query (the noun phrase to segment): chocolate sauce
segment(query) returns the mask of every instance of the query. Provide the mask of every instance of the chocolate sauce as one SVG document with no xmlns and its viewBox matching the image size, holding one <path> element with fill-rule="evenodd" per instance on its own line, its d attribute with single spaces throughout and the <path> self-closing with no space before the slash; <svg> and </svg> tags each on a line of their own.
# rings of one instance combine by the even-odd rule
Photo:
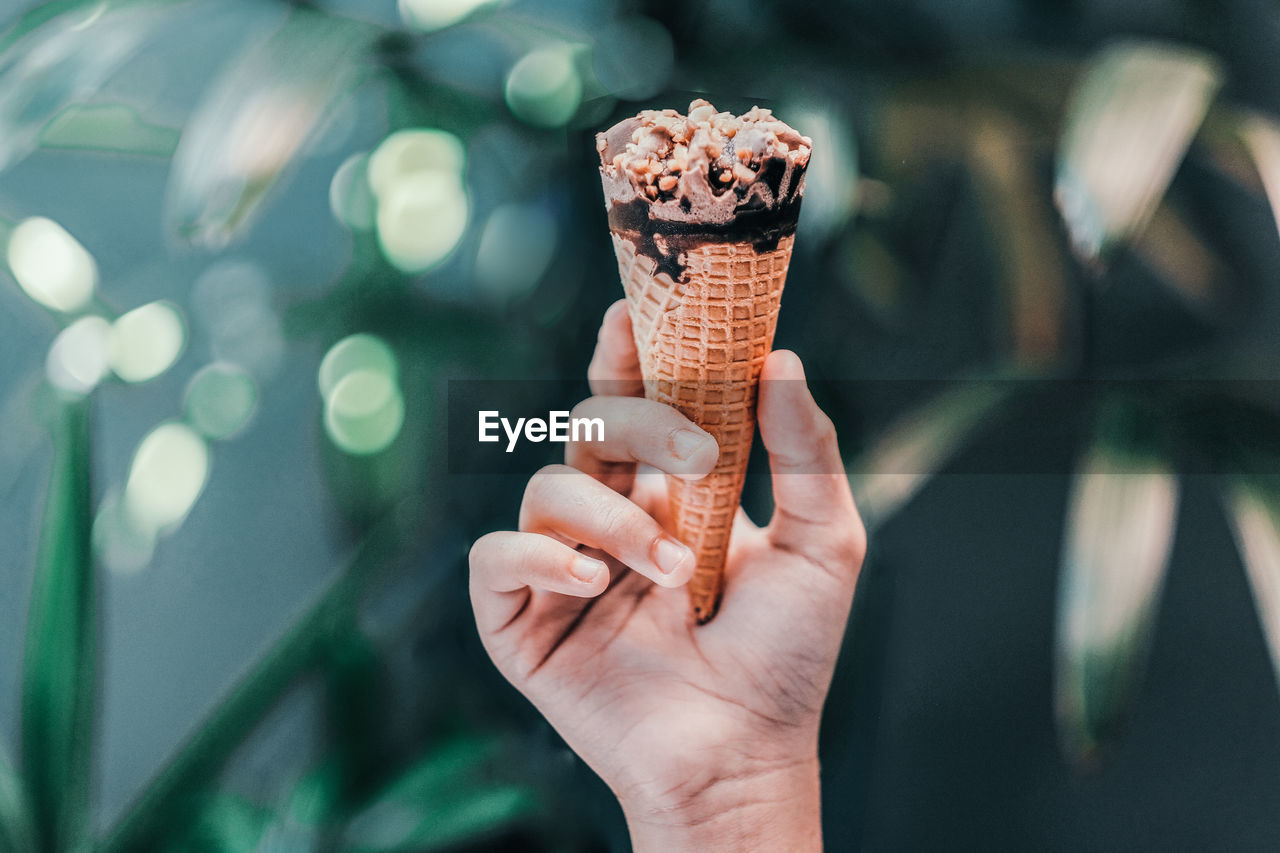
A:
<svg viewBox="0 0 1280 853">
<path fill-rule="evenodd" d="M 690 223 L 656 219 L 650 216 L 652 205 L 647 199 L 637 198 L 628 202 L 615 201 L 609 206 L 608 217 L 611 230 L 634 243 L 637 253 L 654 260 L 658 272 L 666 272 L 675 282 L 684 281 L 686 272 L 682 257 L 692 250 L 711 244 L 750 242 L 757 252 L 774 251 L 783 237 L 794 234 L 802 196 L 794 193 L 777 207 L 758 206 L 739 209 L 733 219 L 724 224 Z M 661 235 L 661 243 L 655 238 Z"/>
</svg>

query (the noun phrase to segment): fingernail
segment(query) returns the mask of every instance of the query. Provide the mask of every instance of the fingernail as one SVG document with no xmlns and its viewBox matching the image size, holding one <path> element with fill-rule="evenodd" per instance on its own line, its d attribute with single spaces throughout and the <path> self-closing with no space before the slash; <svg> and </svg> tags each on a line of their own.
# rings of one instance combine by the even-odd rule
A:
<svg viewBox="0 0 1280 853">
<path fill-rule="evenodd" d="M 577 557 L 571 565 L 570 571 L 573 576 L 580 581 L 585 582 L 590 582 L 594 580 L 605 567 L 601 561 L 586 557 Z"/>
<path fill-rule="evenodd" d="M 691 550 L 684 545 L 672 539 L 661 538 L 656 541 L 654 548 L 654 562 L 662 573 L 668 575 L 673 574 L 685 561 L 694 558 Z"/>
<path fill-rule="evenodd" d="M 671 439 L 671 450 L 677 458 L 683 460 L 687 459 L 703 447 L 709 436 L 704 433 L 689 429 L 680 429 L 674 433 Z"/>
</svg>

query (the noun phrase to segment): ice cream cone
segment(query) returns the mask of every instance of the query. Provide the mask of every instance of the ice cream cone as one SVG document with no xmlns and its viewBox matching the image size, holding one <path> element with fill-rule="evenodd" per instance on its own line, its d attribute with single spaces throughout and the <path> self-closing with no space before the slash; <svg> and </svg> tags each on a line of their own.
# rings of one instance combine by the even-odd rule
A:
<svg viewBox="0 0 1280 853">
<path fill-rule="evenodd" d="M 673 406 L 715 438 L 721 450 L 713 472 L 697 482 L 668 476 L 671 516 L 677 537 L 694 551 L 698 563 L 688 591 L 695 620 L 702 624 L 715 616 L 723 589 L 723 574 L 733 521 L 737 511 L 756 424 L 757 383 L 765 359 L 771 348 L 794 237 L 783 237 L 772 251 L 758 251 L 751 243 L 709 244 L 686 254 L 686 278 L 678 283 L 655 267 L 654 261 L 637 254 L 631 240 L 614 235 L 613 241 L 629 308 L 647 397 Z"/>
<path fill-rule="evenodd" d="M 773 340 L 802 194 L 811 141 L 759 108 L 737 118 L 696 100 L 685 117 L 672 111 L 647 111 L 600 134 L 597 141 L 611 234 L 628 303 L 647 398 L 671 404 L 716 439 L 720 452 L 714 471 L 697 482 L 668 477 L 670 512 L 676 536 L 694 551 L 698 565 L 688 588 L 694 619 L 703 624 L 715 616 L 724 587 L 724 568 L 755 429 L 758 380 Z"/>
</svg>

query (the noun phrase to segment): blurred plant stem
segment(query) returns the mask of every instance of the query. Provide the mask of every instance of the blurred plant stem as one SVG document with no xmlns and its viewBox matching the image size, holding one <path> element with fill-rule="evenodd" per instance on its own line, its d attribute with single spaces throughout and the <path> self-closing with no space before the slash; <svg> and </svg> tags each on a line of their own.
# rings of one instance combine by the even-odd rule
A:
<svg viewBox="0 0 1280 853">
<path fill-rule="evenodd" d="M 53 456 L 26 635 L 22 685 L 22 765 L 42 850 L 55 851 L 68 850 L 83 836 L 88 810 L 94 696 L 96 681 L 96 637 L 95 592 L 91 547 L 92 515 L 90 473 L 92 469 L 89 424 L 90 400 L 82 397 L 58 397 L 52 417 Z"/>
<path fill-rule="evenodd" d="M 366 584 L 412 536 L 418 519 L 402 505 L 374 525 L 344 568 L 317 600 L 236 686 L 173 757 L 113 829 L 100 847 L 101 853 L 123 853 L 156 847 L 177 826 L 185 826 L 199 814 L 205 799 L 216 791 L 219 771 L 236 748 L 280 696 L 302 674 L 326 663 L 341 630 L 352 626 L 351 609 Z"/>
</svg>

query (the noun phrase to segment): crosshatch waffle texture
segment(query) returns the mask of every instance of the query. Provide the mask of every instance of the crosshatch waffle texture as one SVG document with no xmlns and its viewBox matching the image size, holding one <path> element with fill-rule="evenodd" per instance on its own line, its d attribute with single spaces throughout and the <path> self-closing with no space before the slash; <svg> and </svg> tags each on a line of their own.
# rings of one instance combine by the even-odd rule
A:
<svg viewBox="0 0 1280 853">
<path fill-rule="evenodd" d="M 614 234 L 613 241 L 628 304 L 648 398 L 673 405 L 717 440 L 721 452 L 713 472 L 695 483 L 668 476 L 671 513 L 677 536 L 697 554 L 697 569 L 688 589 L 695 620 L 704 624 L 715 615 L 723 589 L 725 563 L 733 521 L 737 511 L 755 429 L 758 379 L 773 342 L 781 296 L 793 246 L 793 236 L 783 237 L 773 251 L 757 252 L 751 243 L 705 245 L 683 256 L 686 273 L 678 283 L 662 272 L 654 276 L 655 262 L 636 253 L 632 241 Z"/>
</svg>

